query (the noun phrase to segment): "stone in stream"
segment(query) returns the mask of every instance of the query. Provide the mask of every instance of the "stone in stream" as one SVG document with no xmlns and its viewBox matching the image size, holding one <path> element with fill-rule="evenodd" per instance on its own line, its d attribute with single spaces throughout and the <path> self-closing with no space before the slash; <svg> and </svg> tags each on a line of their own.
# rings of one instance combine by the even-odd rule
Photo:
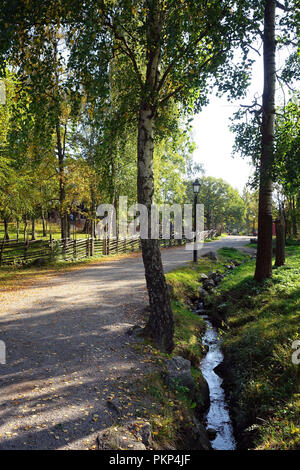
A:
<svg viewBox="0 0 300 470">
<path fill-rule="evenodd" d="M 193 311 L 193 313 L 200 315 L 204 313 L 205 312 L 203 303 L 204 302 L 200 301 L 197 306 Z"/>
<path fill-rule="evenodd" d="M 202 301 L 204 301 L 208 294 L 206 290 L 204 288 L 200 287 L 198 289 L 199 299 Z"/>
<path fill-rule="evenodd" d="M 203 281 L 208 279 L 208 276 L 204 273 L 200 273 L 199 276 L 198 282 L 199 280 L 199 282 L 203 282 Z"/>
<path fill-rule="evenodd" d="M 208 279 L 203 282 L 203 288 L 208 291 L 212 290 L 215 286 L 215 282 L 211 279 Z"/>
<path fill-rule="evenodd" d="M 216 284 L 220 283 L 223 278 L 223 275 L 219 272 L 211 272 L 213 273 L 209 273 L 209 279 L 214 280 L 212 281 Z"/>
<path fill-rule="evenodd" d="M 217 432 L 214 428 L 209 427 L 209 428 L 206 429 L 207 434 L 210 440 L 211 441 L 212 441 L 216 438 Z"/>
<path fill-rule="evenodd" d="M 228 376 L 228 368 L 225 361 L 224 361 L 219 364 L 213 369 L 216 374 L 220 377 L 224 379 L 225 378 Z"/>
<path fill-rule="evenodd" d="M 202 423 L 201 423 L 195 418 L 193 418 L 193 425 L 189 430 L 189 435 L 187 438 L 188 443 L 191 450 L 211 450 L 211 444 L 207 433 L 205 428 Z"/>
</svg>

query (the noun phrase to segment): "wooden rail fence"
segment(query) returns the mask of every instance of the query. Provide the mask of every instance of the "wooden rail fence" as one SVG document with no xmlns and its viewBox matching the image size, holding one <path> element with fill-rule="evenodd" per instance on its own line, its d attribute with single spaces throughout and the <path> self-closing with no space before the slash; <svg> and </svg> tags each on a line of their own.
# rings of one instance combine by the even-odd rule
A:
<svg viewBox="0 0 300 470">
<path fill-rule="evenodd" d="M 83 239 L 47 240 L 38 240 L 21 242 L 14 240 L 0 240 L 0 265 L 31 264 L 40 260 L 64 260 L 68 261 L 75 260 L 79 260 L 84 258 L 106 256 L 112 254 L 136 252 L 141 251 L 141 240 L 139 236 L 123 239 L 116 238 L 112 239 L 107 239 L 87 238 Z M 171 247 L 185 244 L 187 239 L 175 239 L 173 235 L 170 239 L 160 239 L 160 243 L 162 247 Z M 216 230 L 202 231 L 203 239 L 211 238 L 216 235 Z"/>
</svg>

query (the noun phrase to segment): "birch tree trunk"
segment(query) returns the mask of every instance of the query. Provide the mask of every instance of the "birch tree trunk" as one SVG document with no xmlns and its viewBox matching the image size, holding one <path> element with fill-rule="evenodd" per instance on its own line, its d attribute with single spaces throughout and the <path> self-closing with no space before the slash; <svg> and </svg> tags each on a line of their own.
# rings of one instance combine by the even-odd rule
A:
<svg viewBox="0 0 300 470">
<path fill-rule="evenodd" d="M 142 247 L 142 253 L 150 305 L 150 315 L 146 331 L 153 339 L 159 348 L 164 351 L 169 352 L 174 348 L 173 339 L 174 330 L 173 317 L 166 282 L 164 275 L 159 244 L 159 240 L 151 239 L 151 205 L 153 202 L 154 186 L 153 169 L 153 131 L 154 119 L 152 110 L 142 105 L 139 114 L 138 139 L 138 202 L 146 206 L 148 211 L 148 217 L 149 239 L 141 239 Z"/>
<path fill-rule="evenodd" d="M 171 352 L 174 346 L 173 340 L 174 328 L 173 316 L 166 281 L 164 275 L 159 244 L 159 240 L 151 239 L 151 206 L 154 201 L 153 149 L 154 145 L 153 139 L 155 120 L 157 113 L 156 105 L 157 93 L 157 86 L 159 79 L 161 51 L 160 44 L 161 27 L 164 14 L 159 3 L 154 1 L 150 10 L 147 35 L 147 48 L 148 52 L 146 78 L 140 104 L 138 124 L 138 141 L 137 145 L 138 161 L 138 177 L 137 181 L 138 193 L 138 202 L 146 206 L 148 213 L 148 239 L 141 239 L 143 260 L 150 305 L 150 315 L 146 331 L 160 349 L 166 352 Z"/>
<path fill-rule="evenodd" d="M 64 154 L 61 142 L 61 138 L 60 125 L 59 119 L 57 119 L 56 126 L 56 140 L 58 161 L 59 183 L 59 197 L 60 209 L 61 231 L 61 238 L 66 240 L 67 236 L 67 220 L 65 208 L 65 200 L 66 196 L 65 185 L 65 177 L 64 158 Z"/>
<path fill-rule="evenodd" d="M 264 83 L 263 98 L 262 121 L 262 133 L 261 146 L 262 144 L 260 171 L 259 205 L 258 224 L 258 243 L 256 264 L 255 279 L 261 281 L 272 276 L 272 194 L 273 188 L 271 174 L 274 150 L 274 126 L 275 104 L 275 82 L 276 78 L 275 59 L 276 46 L 275 37 L 275 20 L 276 0 L 265 0 L 263 53 L 264 59 Z"/>
</svg>

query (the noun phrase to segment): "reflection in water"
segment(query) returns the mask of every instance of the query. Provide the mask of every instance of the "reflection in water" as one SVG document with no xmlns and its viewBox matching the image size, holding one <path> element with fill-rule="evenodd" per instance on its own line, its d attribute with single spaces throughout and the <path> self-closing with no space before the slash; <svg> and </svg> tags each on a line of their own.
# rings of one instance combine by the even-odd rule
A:
<svg viewBox="0 0 300 470">
<path fill-rule="evenodd" d="M 205 320 L 207 327 L 206 331 L 203 337 L 203 344 L 209 347 L 208 351 L 200 366 L 202 373 L 208 384 L 210 395 L 210 407 L 207 416 L 207 428 L 213 428 L 216 432 L 216 438 L 211 443 L 214 450 L 236 450 L 236 444 L 233 434 L 233 430 L 229 413 L 225 398 L 224 390 L 221 386 L 223 380 L 212 370 L 223 361 L 223 355 L 220 347 L 221 343 L 217 330 L 212 325 L 210 321 L 206 315 L 201 315 Z"/>
</svg>

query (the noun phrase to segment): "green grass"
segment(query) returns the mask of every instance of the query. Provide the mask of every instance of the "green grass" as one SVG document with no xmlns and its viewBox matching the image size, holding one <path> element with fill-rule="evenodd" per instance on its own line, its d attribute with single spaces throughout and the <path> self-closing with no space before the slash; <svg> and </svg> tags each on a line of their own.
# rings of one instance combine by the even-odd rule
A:
<svg viewBox="0 0 300 470">
<path fill-rule="evenodd" d="M 144 418 L 150 422 L 153 436 L 155 449 L 185 449 L 186 435 L 190 436 L 193 426 L 194 404 L 188 396 L 187 389 L 179 385 L 171 388 L 166 385 L 159 369 L 146 375 L 142 381 L 138 383 L 139 396 L 142 397 L 143 402 Z M 154 352 L 148 347 L 147 353 L 151 355 Z"/>
<path fill-rule="evenodd" d="M 36 219 L 35 228 L 36 239 L 47 240 L 50 238 L 49 231 L 49 223 L 48 225 L 47 236 L 43 238 L 42 221 Z M 8 222 L 8 232 L 10 239 L 17 239 L 17 224 L 14 222 Z M 51 225 L 52 239 L 61 239 L 61 229 L 58 224 L 52 223 Z M 24 222 L 20 222 L 19 239 L 20 241 L 24 241 Z M 3 222 L 0 222 L 0 240 L 2 240 L 4 236 L 4 226 Z M 29 236 L 29 240 L 31 240 L 31 221 L 29 221 L 27 225 Z M 84 238 L 88 235 L 78 232 L 77 231 L 76 238 Z M 71 238 L 73 233 L 73 229 L 70 230 L 72 231 Z"/>
<path fill-rule="evenodd" d="M 203 350 L 201 340 L 202 335 L 205 331 L 205 323 L 202 318 L 192 313 L 185 305 L 178 301 L 172 300 L 172 309 L 174 317 L 175 328 L 174 339 L 175 347 L 172 355 L 179 355 L 191 361 L 192 365 L 198 366 L 203 354 Z"/>
<path fill-rule="evenodd" d="M 300 397 L 299 366 L 292 364 L 292 342 L 300 337 L 300 247 L 298 242 L 290 242 L 287 248 L 287 261 L 286 266 L 274 270 L 273 278 L 260 284 L 253 280 L 254 261 L 249 261 L 228 274 L 220 285 L 214 300 L 215 305 L 226 304 L 229 314 L 227 320 L 229 330 L 224 334 L 223 346 L 225 355 L 231 366 L 233 374 L 232 378 L 231 391 L 236 410 L 235 416 L 237 428 L 241 429 L 254 424 L 255 428 L 254 436 L 248 443 L 257 449 L 300 449 Z"/>
<path fill-rule="evenodd" d="M 222 248 L 218 250 L 219 261 L 213 261 L 206 258 L 200 258 L 197 264 L 190 263 L 190 267 L 179 268 L 167 274 L 166 275 L 167 282 L 173 287 L 175 300 L 179 300 L 183 303 L 188 303 L 190 299 L 195 299 L 200 296 L 198 292 L 199 284 L 199 274 L 202 273 L 207 274 L 208 272 L 217 270 L 223 273 L 227 270 L 226 266 L 233 261 L 243 262 L 250 259 L 249 255 L 241 252 L 233 248 Z"/>
<path fill-rule="evenodd" d="M 248 247 L 257 249 L 257 243 L 250 243 L 246 245 Z"/>
<path fill-rule="evenodd" d="M 227 233 L 222 233 L 221 235 L 217 235 L 213 237 L 205 239 L 204 242 L 204 243 L 208 243 L 214 241 L 215 241 L 228 236 Z"/>
</svg>

